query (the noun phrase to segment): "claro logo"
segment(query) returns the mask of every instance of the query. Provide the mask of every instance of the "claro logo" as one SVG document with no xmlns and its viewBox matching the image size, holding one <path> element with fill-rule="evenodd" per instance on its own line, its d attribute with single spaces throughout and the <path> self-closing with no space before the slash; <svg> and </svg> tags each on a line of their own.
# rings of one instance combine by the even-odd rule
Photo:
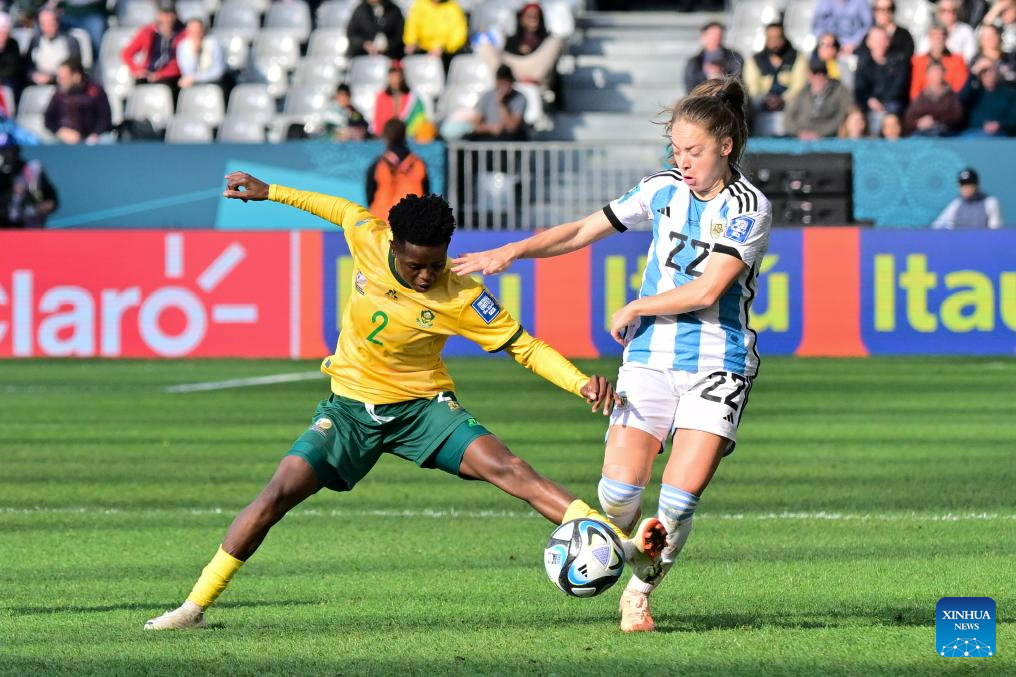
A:
<svg viewBox="0 0 1016 677">
<path fill-rule="evenodd" d="M 33 269 L 14 267 L 8 280 L 0 280 L 0 311 L 9 309 L 8 320 L 0 320 L 0 344 L 10 339 L 12 356 L 95 356 L 114 357 L 122 355 L 125 333 L 134 334 L 133 322 L 140 341 L 155 355 L 169 357 L 188 355 L 200 345 L 208 333 L 210 325 L 258 323 L 259 307 L 257 303 L 216 299 L 216 289 L 243 265 L 248 252 L 240 242 L 230 242 L 201 270 L 190 270 L 185 249 L 185 235 L 171 233 L 164 236 L 160 278 L 156 272 L 160 266 L 150 266 L 151 283 L 121 286 L 58 284 L 42 288 Z M 89 277 L 104 277 L 101 269 Z"/>
</svg>

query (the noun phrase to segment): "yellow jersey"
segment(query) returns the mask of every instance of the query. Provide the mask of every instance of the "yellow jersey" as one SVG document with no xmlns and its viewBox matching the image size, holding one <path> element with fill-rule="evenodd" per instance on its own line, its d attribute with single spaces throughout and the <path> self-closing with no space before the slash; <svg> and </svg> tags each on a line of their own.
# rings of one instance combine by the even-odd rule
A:
<svg viewBox="0 0 1016 677">
<path fill-rule="evenodd" d="M 333 393 L 369 404 L 387 404 L 432 397 L 455 388 L 440 354 L 449 336 L 460 335 L 475 342 L 490 353 L 506 350 L 521 364 L 575 395 L 589 378 L 546 344 L 531 337 L 476 278 L 454 275 L 447 267 L 432 287 L 422 294 L 408 285 L 397 272 L 391 250 L 392 233 L 387 224 L 356 203 L 340 198 L 271 184 L 268 199 L 308 211 L 341 227 L 353 259 L 354 290 L 343 314 L 336 352 L 323 360 L 321 370 L 330 376 Z"/>
</svg>

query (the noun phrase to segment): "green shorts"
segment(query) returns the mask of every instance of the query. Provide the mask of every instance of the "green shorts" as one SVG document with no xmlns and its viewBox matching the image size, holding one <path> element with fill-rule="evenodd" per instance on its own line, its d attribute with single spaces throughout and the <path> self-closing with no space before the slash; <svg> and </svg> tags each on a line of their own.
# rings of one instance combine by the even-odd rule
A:
<svg viewBox="0 0 1016 677">
<path fill-rule="evenodd" d="M 313 467 L 320 485 L 336 491 L 348 491 L 368 473 L 383 453 L 391 453 L 411 461 L 424 468 L 437 468 L 457 476 L 466 447 L 477 438 L 491 433 L 457 403 L 454 393 L 446 392 L 432 399 L 422 399 L 383 405 L 370 405 L 334 394 L 319 403 L 309 428 L 295 441 L 287 455 L 301 456 Z"/>
</svg>

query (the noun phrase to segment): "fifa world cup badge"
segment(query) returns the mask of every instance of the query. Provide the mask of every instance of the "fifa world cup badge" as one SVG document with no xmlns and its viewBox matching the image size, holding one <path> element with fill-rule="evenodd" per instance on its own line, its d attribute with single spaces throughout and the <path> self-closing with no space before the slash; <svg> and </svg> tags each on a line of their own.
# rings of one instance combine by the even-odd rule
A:
<svg viewBox="0 0 1016 677">
<path fill-rule="evenodd" d="M 434 312 L 430 310 L 422 310 L 420 316 L 417 320 L 418 325 L 422 328 L 427 329 L 431 328 L 433 326 L 433 322 L 436 316 Z"/>
<path fill-rule="evenodd" d="M 713 239 L 719 238 L 723 232 L 725 224 L 721 219 L 717 219 L 712 222 L 710 231 Z"/>
</svg>

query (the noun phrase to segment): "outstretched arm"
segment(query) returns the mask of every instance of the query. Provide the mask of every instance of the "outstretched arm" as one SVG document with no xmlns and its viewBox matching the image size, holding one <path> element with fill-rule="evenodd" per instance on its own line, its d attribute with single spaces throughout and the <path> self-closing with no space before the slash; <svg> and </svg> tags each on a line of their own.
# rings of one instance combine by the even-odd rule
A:
<svg viewBox="0 0 1016 677">
<path fill-rule="evenodd" d="M 313 214 L 341 227 L 344 222 L 353 219 L 374 218 L 361 206 L 344 198 L 308 191 L 303 191 L 276 185 L 270 185 L 244 172 L 234 172 L 226 176 L 227 188 L 223 194 L 226 198 L 243 200 L 244 202 L 269 200 L 295 207 Z"/>
<path fill-rule="evenodd" d="M 606 378 L 596 375 L 588 377 L 551 346 L 523 331 L 517 339 L 505 349 L 517 362 L 560 388 L 584 398 L 592 407 L 593 413 L 601 409 L 604 415 L 609 414 L 614 404 L 619 402 L 618 396 L 614 393 L 613 386 Z"/>
<path fill-rule="evenodd" d="M 526 239 L 494 249 L 475 253 L 469 253 L 453 259 L 452 271 L 459 276 L 477 272 L 487 275 L 499 273 L 509 268 L 514 261 L 521 258 L 544 258 L 563 255 L 587 246 L 615 232 L 615 228 L 602 209 L 580 220 L 559 225 Z"/>
<path fill-rule="evenodd" d="M 707 267 L 702 275 L 687 283 L 665 292 L 636 299 L 612 315 L 610 333 L 615 340 L 623 346 L 632 338 L 628 335 L 628 328 L 642 316 L 676 315 L 691 312 L 712 306 L 716 303 L 738 278 L 745 268 L 745 263 L 734 256 L 721 253 L 714 253 L 709 256 Z"/>
</svg>

